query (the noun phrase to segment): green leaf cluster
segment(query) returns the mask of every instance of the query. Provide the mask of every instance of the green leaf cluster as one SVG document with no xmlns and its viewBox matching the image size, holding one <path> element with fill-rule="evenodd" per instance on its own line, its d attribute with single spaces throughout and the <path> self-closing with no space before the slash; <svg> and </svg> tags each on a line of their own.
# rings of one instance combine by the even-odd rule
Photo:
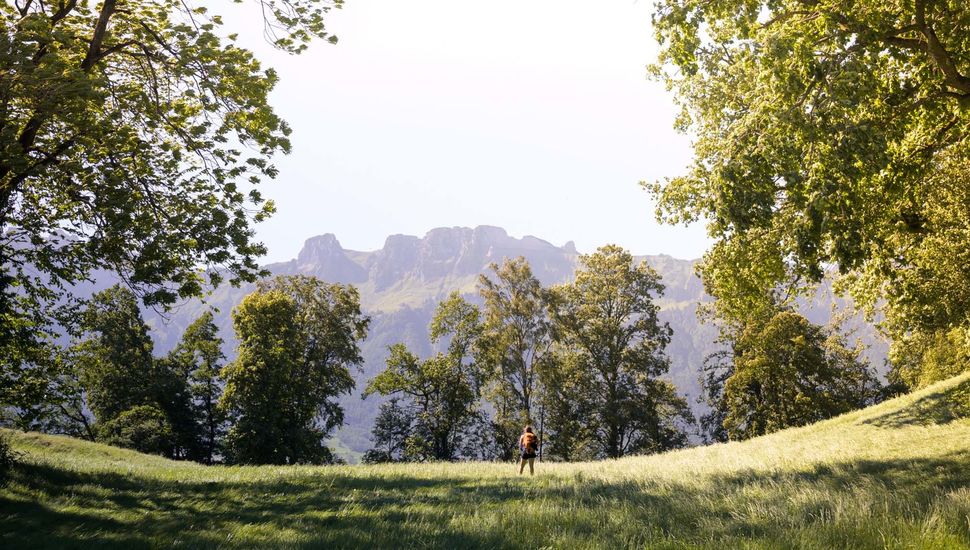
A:
<svg viewBox="0 0 970 550">
<path fill-rule="evenodd" d="M 970 7 L 964 2 L 924 0 L 838 2 L 834 0 L 665 0 L 658 2 L 653 25 L 661 50 L 652 73 L 670 87 L 681 108 L 677 127 L 694 135 L 695 160 L 684 175 L 648 186 L 658 200 L 658 218 L 669 223 L 704 221 L 715 242 L 700 270 L 708 293 L 717 298 L 709 311 L 735 339 L 752 317 L 762 324 L 778 305 L 787 306 L 827 277 L 838 278 L 838 287 L 875 318 L 879 313 L 899 355 L 913 334 L 939 334 L 970 325 L 966 298 L 970 221 L 965 181 L 970 160 L 970 32 Z"/>
<path fill-rule="evenodd" d="M 358 343 L 365 338 L 369 319 L 361 313 L 358 293 L 355 288 L 338 284 L 329 284 L 308 276 L 292 276 L 264 281 L 233 310 L 233 324 L 239 344 L 237 358 L 221 371 L 226 386 L 218 404 L 233 422 L 225 441 L 226 459 L 232 463 L 263 464 L 329 463 L 334 460 L 323 439 L 343 421 L 343 410 L 334 398 L 353 390 L 355 383 L 349 369 L 363 363 Z"/>
<path fill-rule="evenodd" d="M 275 207 L 258 191 L 259 184 L 278 175 L 272 159 L 290 149 L 288 125 L 275 114 L 267 99 L 278 78 L 224 33 L 221 18 L 194 0 L 105 0 L 101 2 L 18 0 L 0 3 L 0 319 L 0 340 L 22 344 L 24 351 L 10 350 L 12 356 L 33 355 L 56 324 L 54 305 L 63 304 L 65 290 L 90 278 L 95 270 L 112 270 L 150 306 L 165 307 L 185 298 L 200 296 L 226 279 L 235 284 L 254 281 L 261 273 L 257 261 L 266 248 L 254 239 L 252 225 L 273 213 Z M 324 30 L 323 15 L 343 0 L 258 0 L 270 40 L 285 51 L 301 52 L 313 37 L 333 39 Z M 19 358 L 3 376 L 22 378 L 26 371 Z M 33 335 L 22 335 L 24 324 L 30 325 Z"/>
<path fill-rule="evenodd" d="M 474 452 L 467 448 L 467 443 L 474 438 L 474 429 L 480 418 L 477 406 L 482 382 L 481 368 L 472 360 L 473 349 L 482 331 L 479 310 L 456 293 L 438 304 L 430 328 L 431 342 L 445 348 L 427 359 L 421 360 L 403 344 L 391 345 L 386 363 L 387 368 L 370 381 L 363 397 L 376 393 L 388 396 L 400 396 L 404 403 L 394 401 L 382 407 L 374 433 L 378 449 L 384 448 L 388 460 L 453 460 Z"/>
</svg>

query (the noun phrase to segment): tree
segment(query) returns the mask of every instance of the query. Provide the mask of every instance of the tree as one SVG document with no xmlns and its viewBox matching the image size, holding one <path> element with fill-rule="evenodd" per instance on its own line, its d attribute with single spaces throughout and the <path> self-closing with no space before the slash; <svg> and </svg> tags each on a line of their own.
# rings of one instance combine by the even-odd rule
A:
<svg viewBox="0 0 970 550">
<path fill-rule="evenodd" d="M 929 332 L 914 332 L 904 336 L 891 351 L 889 358 L 893 368 L 889 377 L 892 382 L 897 382 L 908 388 L 920 388 L 957 375 L 970 369 L 970 334 L 967 329 L 962 327 L 948 330 L 941 330 Z"/>
<path fill-rule="evenodd" d="M 274 155 L 289 152 L 289 127 L 272 111 L 267 99 L 278 78 L 271 69 L 263 69 L 250 52 L 235 45 L 235 36 L 222 37 L 220 17 L 192 0 L 105 0 L 101 2 L 18 0 L 0 3 L 0 218 L 0 347 L 17 346 L 27 349 L 10 356 L 25 358 L 64 317 L 56 315 L 66 287 L 87 280 L 95 269 L 113 270 L 150 305 L 163 307 L 186 297 L 202 296 L 205 286 L 215 286 L 226 277 L 234 283 L 254 280 L 260 272 L 256 260 L 266 248 L 254 240 L 251 225 L 272 213 L 273 205 L 256 190 L 260 180 L 275 177 Z M 313 36 L 328 38 L 322 16 L 343 0 L 260 0 L 268 37 L 279 49 L 299 53 Z M 0 364 L 18 378 L 35 365 L 19 361 Z"/>
<path fill-rule="evenodd" d="M 372 432 L 374 447 L 365 453 L 362 460 L 365 463 L 378 463 L 402 461 L 408 459 L 408 452 L 409 442 L 413 434 L 412 425 L 417 413 L 414 409 L 413 404 L 402 405 L 399 398 L 395 397 L 380 405 L 379 411 Z"/>
<path fill-rule="evenodd" d="M 652 297 L 664 292 L 659 275 L 645 263 L 635 265 L 632 255 L 614 244 L 599 248 L 594 254 L 580 256 L 580 265 L 573 283 L 556 287 L 553 317 L 559 339 L 573 356 L 563 363 L 578 362 L 576 387 L 583 390 L 575 397 L 591 415 L 586 421 L 590 427 L 598 456 L 614 458 L 630 454 L 656 452 L 684 445 L 686 440 L 682 425 L 693 420 L 685 400 L 677 395 L 671 383 L 657 378 L 669 370 L 669 361 L 664 352 L 671 333 L 669 327 L 658 320 L 658 308 Z"/>
<path fill-rule="evenodd" d="M 23 430 L 62 434 L 94 440 L 93 421 L 87 409 L 78 367 L 69 358 L 70 352 L 62 347 L 49 335 L 35 333 L 36 323 L 8 316 L 8 328 L 15 328 L 12 332 L 0 333 L 0 408 L 3 425 Z"/>
<path fill-rule="evenodd" d="M 153 385 L 152 380 L 154 372 L 153 344 L 148 333 L 148 328 L 142 319 L 134 293 L 125 287 L 116 285 L 94 295 L 91 299 L 80 322 L 82 332 L 79 340 L 71 349 L 72 360 L 78 365 L 81 383 L 87 398 L 87 402 L 98 423 L 105 422 L 136 406 L 151 404 L 153 398 Z"/>
<path fill-rule="evenodd" d="M 581 354 L 560 346 L 557 350 L 555 360 L 544 364 L 540 372 L 544 392 L 543 401 L 545 415 L 543 428 L 544 434 L 542 445 L 543 457 L 564 461 L 594 460 L 602 455 L 596 437 L 598 424 L 590 420 L 596 417 L 598 400 L 595 394 L 596 386 L 591 383 L 591 374 Z"/>
<path fill-rule="evenodd" d="M 233 311 L 233 324 L 239 344 L 237 359 L 223 369 L 222 376 L 226 383 L 219 405 L 229 416 L 233 423 L 226 438 L 226 457 L 229 462 L 246 464 L 332 463 L 332 454 L 322 440 L 343 421 L 343 408 L 333 399 L 352 390 L 355 384 L 348 367 L 362 364 L 359 342 L 365 338 L 369 319 L 361 313 L 358 293 L 353 287 L 324 283 L 312 276 L 278 277 L 260 284 Z"/>
<path fill-rule="evenodd" d="M 169 362 L 156 360 L 153 355 L 153 345 L 140 312 L 135 294 L 126 287 L 116 285 L 94 295 L 89 302 L 79 323 L 81 330 L 80 339 L 69 352 L 70 360 L 77 370 L 79 382 L 96 421 L 96 432 L 99 438 L 114 442 L 135 441 L 104 430 L 120 425 L 113 421 L 126 414 L 120 426 L 126 426 L 146 420 L 150 426 L 155 422 L 155 411 L 161 411 L 165 417 L 165 424 L 172 435 L 158 441 L 172 441 L 172 446 L 164 449 L 163 454 L 173 458 L 195 458 L 198 438 L 193 419 L 187 382 L 175 372 Z M 149 416 L 143 407 L 150 407 L 153 412 Z M 138 407 L 137 413 L 130 413 Z M 83 419 L 83 411 L 78 411 Z"/>
<path fill-rule="evenodd" d="M 479 293 L 484 303 L 483 309 L 484 323 L 482 336 L 478 342 L 480 363 L 492 385 L 488 396 L 495 409 L 495 429 L 503 458 L 510 458 L 523 425 L 536 422 L 536 397 L 539 393 L 539 373 L 543 364 L 551 360 L 553 343 L 551 324 L 549 317 L 547 292 L 533 274 L 525 258 L 520 257 L 490 266 L 495 276 L 495 281 L 482 274 L 479 279 Z"/>
<path fill-rule="evenodd" d="M 480 314 L 476 307 L 466 301 L 457 293 L 452 293 L 446 300 L 438 304 L 430 329 L 431 342 L 446 347 L 427 360 L 422 360 L 409 351 L 403 343 L 390 346 L 386 369 L 370 381 L 364 393 L 364 397 L 374 394 L 400 396 L 408 401 L 396 409 L 388 409 L 387 415 L 399 415 L 406 411 L 414 411 L 403 453 L 404 458 L 410 460 L 452 460 L 469 452 L 465 448 L 475 424 L 481 422 L 481 417 L 475 407 L 483 378 L 477 364 L 471 361 L 473 348 L 481 333 Z M 375 431 L 379 444 L 386 444 Z"/>
<path fill-rule="evenodd" d="M 200 458 L 207 464 L 211 464 L 215 455 L 220 449 L 221 441 L 226 429 L 226 420 L 224 412 L 217 405 L 222 392 L 220 377 L 222 362 L 225 358 L 221 350 L 223 342 L 218 335 L 218 329 L 213 322 L 212 311 L 207 311 L 186 328 L 180 342 L 170 354 L 169 360 L 176 368 L 180 376 L 187 381 L 192 401 L 193 414 L 200 437 L 199 446 L 201 454 Z"/>
<path fill-rule="evenodd" d="M 662 47 L 655 72 L 674 92 L 683 110 L 676 126 L 695 135 L 695 159 L 687 174 L 650 187 L 659 199 L 658 217 L 672 223 L 706 220 L 715 244 L 705 256 L 701 272 L 719 320 L 737 334 L 753 311 L 769 312 L 775 303 L 789 305 L 792 296 L 810 289 L 825 276 L 840 277 L 839 286 L 870 312 L 883 305 L 888 332 L 897 339 L 912 331 L 947 330 L 968 324 L 970 274 L 967 270 L 970 198 L 965 184 L 970 157 L 967 141 L 970 130 L 970 33 L 970 7 L 965 3 L 866 0 L 854 3 L 797 1 L 664 0 L 658 4 L 653 26 Z"/>
<path fill-rule="evenodd" d="M 732 371 L 723 383 L 723 426 L 730 439 L 744 439 L 766 434 L 789 427 L 805 425 L 828 418 L 871 404 L 879 392 L 878 379 L 868 366 L 859 360 L 859 351 L 847 349 L 836 332 L 828 333 L 792 311 L 780 311 L 766 323 L 751 326 L 734 345 Z"/>
</svg>

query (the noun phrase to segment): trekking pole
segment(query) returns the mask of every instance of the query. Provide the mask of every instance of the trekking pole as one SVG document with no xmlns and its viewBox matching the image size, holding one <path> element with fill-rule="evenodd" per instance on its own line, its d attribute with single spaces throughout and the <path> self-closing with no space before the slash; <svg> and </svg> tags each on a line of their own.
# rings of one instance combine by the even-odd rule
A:
<svg viewBox="0 0 970 550">
<path fill-rule="evenodd" d="M 539 435 L 538 459 L 541 464 L 542 460 L 542 449 L 544 445 L 544 433 L 543 429 L 544 425 L 544 403 L 540 407 Z"/>
</svg>

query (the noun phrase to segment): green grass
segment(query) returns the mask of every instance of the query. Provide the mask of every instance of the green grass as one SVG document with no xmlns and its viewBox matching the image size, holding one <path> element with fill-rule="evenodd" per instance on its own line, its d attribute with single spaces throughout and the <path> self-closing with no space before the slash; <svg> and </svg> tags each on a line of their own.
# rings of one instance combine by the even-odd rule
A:
<svg viewBox="0 0 970 550">
<path fill-rule="evenodd" d="M 172 461 L 68 438 L 16 433 L 12 441 L 25 457 L 0 495 L 0 548 L 282 547 L 426 547 L 459 548 L 506 547 L 606 548 L 970 548 L 970 378 L 969 374 L 881 405 L 818 424 L 748 441 L 687 450 L 656 456 L 577 464 L 540 464 L 534 478 L 516 476 L 510 464 L 476 463 L 317 467 L 206 467 Z"/>
</svg>

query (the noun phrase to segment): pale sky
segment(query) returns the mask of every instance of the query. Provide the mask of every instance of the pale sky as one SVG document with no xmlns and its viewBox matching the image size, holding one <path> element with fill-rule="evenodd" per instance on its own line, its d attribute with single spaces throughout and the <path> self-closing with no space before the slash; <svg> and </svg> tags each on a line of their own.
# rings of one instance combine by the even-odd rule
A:
<svg viewBox="0 0 970 550">
<path fill-rule="evenodd" d="M 278 214 L 257 227 L 257 237 L 269 246 L 268 263 L 294 258 L 307 237 L 334 232 L 345 249 L 366 250 L 380 249 L 387 235 L 401 233 L 421 236 L 433 227 L 497 225 L 517 237 L 533 235 L 559 245 L 573 239 L 580 251 L 591 251 L 602 244 L 617 243 L 637 254 L 665 253 L 680 258 L 698 258 L 709 244 L 702 227 L 659 226 L 654 220 L 652 199 L 637 183 L 680 174 L 691 158 L 689 139 L 673 131 L 674 102 L 660 83 L 647 80 L 645 67 L 656 55 L 650 23 L 653 1 L 498 0 L 489 2 L 458 0 L 348 0 L 343 9 L 331 12 L 327 27 L 340 38 L 336 46 L 317 41 L 302 55 L 292 56 L 275 51 L 263 41 L 255 1 L 223 8 L 228 30 L 240 30 L 242 45 L 254 50 L 264 64 L 275 68 L 281 78 L 271 102 L 293 128 L 293 153 L 278 160 L 280 177 L 262 188 L 277 204 Z"/>
</svg>

